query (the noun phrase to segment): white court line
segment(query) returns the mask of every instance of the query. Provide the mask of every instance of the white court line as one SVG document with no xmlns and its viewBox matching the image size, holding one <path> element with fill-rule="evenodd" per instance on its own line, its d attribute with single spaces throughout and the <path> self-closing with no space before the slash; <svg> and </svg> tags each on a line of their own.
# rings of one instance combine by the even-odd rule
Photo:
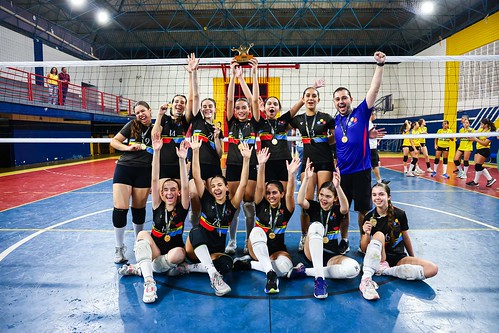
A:
<svg viewBox="0 0 499 333">
<path fill-rule="evenodd" d="M 113 208 L 109 208 L 111 209 L 107 209 L 92 213 L 81 216 L 61 222 L 48 227 L 41 230 L 23 239 L 12 245 L 1 253 L 0 254 L 0 262 L 11 253 L 25 243 L 43 233 L 50 230 L 68 223 L 87 217 L 113 210 Z"/>
<path fill-rule="evenodd" d="M 413 207 L 420 208 L 444 214 L 451 216 L 469 221 L 489 228 L 496 231 L 499 231 L 499 228 L 490 225 L 485 223 L 474 220 L 470 218 L 464 217 L 464 216 L 435 209 L 417 205 L 400 202 L 395 201 L 391 201 L 394 203 Z"/>
</svg>

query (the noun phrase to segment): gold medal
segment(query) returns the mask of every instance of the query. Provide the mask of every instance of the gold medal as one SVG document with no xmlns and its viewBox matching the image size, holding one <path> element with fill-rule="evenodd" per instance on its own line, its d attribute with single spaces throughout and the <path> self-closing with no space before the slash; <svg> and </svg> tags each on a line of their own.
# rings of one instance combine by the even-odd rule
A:
<svg viewBox="0 0 499 333">
<path fill-rule="evenodd" d="M 329 238 L 326 236 L 324 236 L 323 239 L 323 243 L 326 244 L 329 242 Z"/>
<path fill-rule="evenodd" d="M 373 216 L 370 220 L 370 222 L 372 226 L 372 227 L 376 227 L 377 223 L 377 221 Z"/>
<path fill-rule="evenodd" d="M 277 145 L 278 144 L 278 140 L 275 138 L 274 137 L 271 141 L 271 142 L 273 145 Z"/>
<path fill-rule="evenodd" d="M 275 233 L 271 232 L 268 234 L 268 236 L 270 239 L 274 239 L 276 237 Z"/>
<path fill-rule="evenodd" d="M 169 242 L 171 240 L 171 236 L 167 234 L 164 236 L 164 238 L 165 242 Z"/>
<path fill-rule="evenodd" d="M 347 143 L 348 141 L 348 137 L 347 136 L 343 136 L 341 140 L 343 143 Z"/>
<path fill-rule="evenodd" d="M 142 143 L 140 146 L 141 150 L 146 150 L 146 146 L 147 148 L 146 144 Z"/>
</svg>

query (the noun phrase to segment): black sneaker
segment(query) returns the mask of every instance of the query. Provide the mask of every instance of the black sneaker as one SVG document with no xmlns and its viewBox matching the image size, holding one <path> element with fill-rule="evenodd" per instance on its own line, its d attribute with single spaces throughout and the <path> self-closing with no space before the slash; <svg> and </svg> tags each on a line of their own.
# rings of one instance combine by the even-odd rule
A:
<svg viewBox="0 0 499 333">
<path fill-rule="evenodd" d="M 496 181 L 497 180 L 493 178 L 489 180 L 488 179 L 486 186 L 487 187 L 491 187 Z"/>
<path fill-rule="evenodd" d="M 466 185 L 471 186 L 475 186 L 475 187 L 479 185 L 480 184 L 473 182 L 475 181 L 469 181 L 471 182 L 467 182 Z"/>
<path fill-rule="evenodd" d="M 384 179 L 382 179 L 381 182 L 382 183 L 386 185 L 388 185 L 391 181 Z"/>
<path fill-rule="evenodd" d="M 246 255 L 242 257 L 235 258 L 233 264 L 233 271 L 242 271 L 251 270 L 251 257 L 248 255 Z"/>
<path fill-rule="evenodd" d="M 350 251 L 349 242 L 342 239 L 339 244 L 338 247 L 339 252 L 343 255 L 344 254 Z"/>
<path fill-rule="evenodd" d="M 279 292 L 279 288 L 278 287 L 279 283 L 276 272 L 272 270 L 266 274 L 267 280 L 266 285 L 264 291 L 266 293 L 277 293 Z"/>
</svg>

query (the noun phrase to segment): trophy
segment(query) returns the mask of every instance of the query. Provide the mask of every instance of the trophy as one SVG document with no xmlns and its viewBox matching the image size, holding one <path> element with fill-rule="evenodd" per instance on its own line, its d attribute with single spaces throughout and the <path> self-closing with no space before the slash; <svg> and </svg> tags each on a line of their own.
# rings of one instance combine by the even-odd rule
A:
<svg viewBox="0 0 499 333">
<path fill-rule="evenodd" d="M 230 49 L 233 51 L 237 51 L 239 54 L 234 57 L 236 61 L 240 64 L 247 64 L 253 57 L 252 55 L 248 54 L 249 50 L 255 45 L 251 42 L 248 46 L 240 45 L 238 49 L 234 48 Z"/>
</svg>

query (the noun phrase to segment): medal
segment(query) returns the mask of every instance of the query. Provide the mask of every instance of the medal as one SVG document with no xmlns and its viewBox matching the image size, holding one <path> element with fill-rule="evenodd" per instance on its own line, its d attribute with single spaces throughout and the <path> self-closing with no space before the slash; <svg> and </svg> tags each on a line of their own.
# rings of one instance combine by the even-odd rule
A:
<svg viewBox="0 0 499 333">
<path fill-rule="evenodd" d="M 277 145 L 278 144 L 278 140 L 275 138 L 274 137 L 271 141 L 271 142 L 273 145 Z"/>
<path fill-rule="evenodd" d="M 324 236 L 323 239 L 323 243 L 326 244 L 329 242 L 329 238 L 326 236 Z"/>
<path fill-rule="evenodd" d="M 341 140 L 343 143 L 347 143 L 348 141 L 348 137 L 347 136 L 343 136 Z"/>
<path fill-rule="evenodd" d="M 370 220 L 370 222 L 372 226 L 372 227 L 376 227 L 377 223 L 377 221 L 373 216 Z"/>
<path fill-rule="evenodd" d="M 165 242 L 169 242 L 171 240 L 171 236 L 167 234 L 164 236 L 164 238 Z"/>
<path fill-rule="evenodd" d="M 274 239 L 276 237 L 275 233 L 271 232 L 268 234 L 268 236 L 270 239 Z"/>
<path fill-rule="evenodd" d="M 147 148 L 146 144 L 142 143 L 140 146 L 141 150 L 146 150 L 146 146 Z"/>
</svg>

